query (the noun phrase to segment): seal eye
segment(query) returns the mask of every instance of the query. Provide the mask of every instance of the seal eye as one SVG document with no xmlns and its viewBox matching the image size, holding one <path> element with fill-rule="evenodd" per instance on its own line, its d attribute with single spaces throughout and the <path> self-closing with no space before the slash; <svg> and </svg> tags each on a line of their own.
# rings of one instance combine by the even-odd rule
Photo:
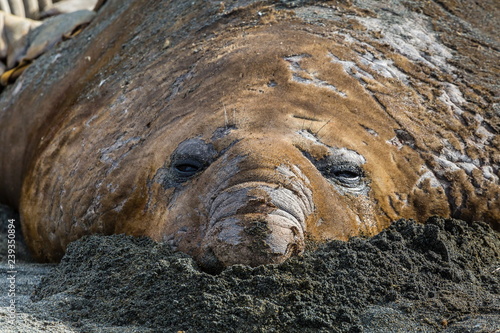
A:
<svg viewBox="0 0 500 333">
<path fill-rule="evenodd" d="M 367 194 L 369 189 L 369 182 L 361 165 L 365 163 L 365 160 L 363 156 L 354 151 L 343 148 L 335 148 L 329 147 L 330 153 L 319 160 L 313 157 L 307 152 L 302 152 L 314 165 L 323 176 L 341 193 L 351 193 L 356 195 L 361 194 Z"/>
<path fill-rule="evenodd" d="M 180 143 L 170 158 L 169 164 L 165 164 L 164 167 L 160 168 L 155 176 L 155 182 L 162 184 L 165 189 L 174 188 L 179 189 L 183 189 L 183 183 L 187 182 L 193 177 L 199 174 L 208 168 L 213 161 L 217 158 L 218 152 L 211 143 L 208 143 L 198 138 L 190 138 Z"/>
<path fill-rule="evenodd" d="M 349 171 L 338 171 L 334 173 L 334 175 L 336 178 L 340 178 L 344 179 L 351 180 L 359 178 L 359 176 L 357 173 Z"/>
<path fill-rule="evenodd" d="M 339 183 L 344 186 L 352 188 L 358 187 L 362 183 L 363 175 L 363 171 L 359 166 L 350 164 L 342 164 L 338 165 L 332 165 L 324 172 L 328 178 L 332 178 Z"/>
<path fill-rule="evenodd" d="M 203 169 L 204 165 L 199 161 L 192 159 L 186 159 L 188 160 L 184 160 L 176 161 L 176 162 L 173 166 L 174 169 L 178 176 L 185 178 L 193 176 L 197 173 Z"/>
</svg>

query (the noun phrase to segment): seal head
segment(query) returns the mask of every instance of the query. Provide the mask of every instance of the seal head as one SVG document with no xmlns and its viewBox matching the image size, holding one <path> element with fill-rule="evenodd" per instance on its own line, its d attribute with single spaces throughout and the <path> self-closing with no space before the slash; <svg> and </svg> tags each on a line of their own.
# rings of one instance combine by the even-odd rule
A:
<svg viewBox="0 0 500 333">
<path fill-rule="evenodd" d="M 363 229 L 364 233 L 371 234 L 374 220 L 366 220 L 366 225 L 357 228 L 341 222 L 335 228 L 328 228 L 326 222 L 322 227 L 316 200 L 315 187 L 322 186 L 332 201 L 327 213 L 343 219 L 349 217 L 355 220 L 360 213 L 369 216 L 368 182 L 363 171 L 364 158 L 354 151 L 329 147 L 323 144 L 307 131 L 271 136 L 260 133 L 250 133 L 234 127 L 216 129 L 210 143 L 198 138 L 189 139 L 181 142 L 167 165 L 159 170 L 154 178 L 154 182 L 161 184 L 166 191 L 174 191 L 167 210 L 170 217 L 175 223 L 165 225 L 165 229 L 153 237 L 162 237 L 181 250 L 194 255 L 202 266 L 209 269 L 215 269 L 239 263 L 255 266 L 267 263 L 280 263 L 291 255 L 303 253 L 306 236 L 327 230 L 330 237 L 345 239 Z M 342 201 L 347 197 L 358 204 L 347 210 Z M 199 220 L 199 225 L 193 226 L 193 220 Z M 193 208 L 187 215 L 186 207 Z M 322 157 L 316 159 L 313 155 Z"/>
</svg>

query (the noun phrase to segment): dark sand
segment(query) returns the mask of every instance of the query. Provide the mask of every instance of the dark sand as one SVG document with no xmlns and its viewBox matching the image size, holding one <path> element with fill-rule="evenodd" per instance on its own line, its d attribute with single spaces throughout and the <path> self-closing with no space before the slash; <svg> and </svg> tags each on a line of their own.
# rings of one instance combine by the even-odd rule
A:
<svg viewBox="0 0 500 333">
<path fill-rule="evenodd" d="M 156 243 L 146 238 L 134 238 L 122 235 L 86 237 L 71 244 L 62 262 L 51 270 L 36 287 L 24 310 L 38 320 L 58 322 L 75 332 L 391 332 L 498 332 L 500 325 L 500 236 L 484 223 L 469 224 L 459 220 L 432 218 L 424 226 L 409 220 L 400 220 L 379 235 L 369 239 L 355 238 L 348 242 L 332 241 L 282 264 L 256 267 L 232 266 L 216 276 L 201 271 L 189 256 L 171 251 L 167 245 Z"/>
</svg>

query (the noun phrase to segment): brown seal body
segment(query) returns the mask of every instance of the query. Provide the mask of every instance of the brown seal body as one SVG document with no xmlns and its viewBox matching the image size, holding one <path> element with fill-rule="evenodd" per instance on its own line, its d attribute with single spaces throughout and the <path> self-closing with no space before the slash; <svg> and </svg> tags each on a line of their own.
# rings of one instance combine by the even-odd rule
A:
<svg viewBox="0 0 500 333">
<path fill-rule="evenodd" d="M 464 123 L 450 119 L 456 111 L 431 94 L 448 86 L 448 98 L 458 98 L 457 85 L 420 87 L 410 61 L 389 47 L 344 36 L 334 30 L 335 25 L 312 25 L 299 15 L 262 4 L 234 9 L 205 7 L 201 1 L 193 7 L 181 4 L 145 6 L 144 1 L 109 2 L 91 25 L 66 48 L 55 50 L 9 89 L 10 100 L 2 99 L 1 129 L 2 149 L 0 197 L 20 208 L 25 237 L 34 254 L 39 260 L 58 261 L 69 242 L 90 233 L 146 235 L 194 256 L 204 267 L 215 268 L 238 263 L 254 265 L 279 262 L 303 251 L 305 240 L 346 239 L 355 235 L 374 235 L 398 217 L 425 219 L 433 214 L 485 220 L 498 227 L 498 167 L 489 165 L 498 150 L 491 135 L 481 142 L 483 149 L 462 146 L 463 142 L 474 142 L 476 134 Z M 470 159 L 464 167 L 456 159 L 465 149 Z M 49 58 L 62 53 L 63 62 L 53 65 Z M 366 17 L 365 25 L 375 24 Z"/>
</svg>

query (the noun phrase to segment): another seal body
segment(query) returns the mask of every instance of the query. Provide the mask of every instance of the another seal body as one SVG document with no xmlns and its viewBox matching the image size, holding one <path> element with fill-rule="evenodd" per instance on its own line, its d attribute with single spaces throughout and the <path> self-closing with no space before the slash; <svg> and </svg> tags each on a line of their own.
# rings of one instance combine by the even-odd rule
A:
<svg viewBox="0 0 500 333">
<path fill-rule="evenodd" d="M 355 235 L 374 235 L 400 216 L 425 221 L 431 214 L 485 220 L 498 227 L 498 168 L 488 164 L 498 148 L 490 144 L 494 137 L 486 135 L 481 156 L 479 146 L 470 150 L 470 171 L 444 153 L 464 150 L 463 142 L 473 142 L 475 133 L 470 131 L 470 141 L 464 133 L 470 128 L 454 119 L 455 133 L 443 122 L 456 111 L 425 101 L 446 84 L 425 90 L 419 83 L 416 68 L 407 68 L 411 61 L 391 49 L 375 43 L 347 38 L 335 30 L 336 25 L 313 25 L 288 11 L 262 5 L 239 8 L 216 15 L 197 1 L 194 9 L 175 5 L 145 5 L 145 1 L 128 1 L 122 8 L 111 0 L 88 29 L 70 43 L 79 47 L 78 52 L 65 49 L 57 51 L 66 58 L 54 71 L 49 56 L 8 91 L 12 98 L 2 101 L 1 140 L 12 144 L 2 146 L 1 198 L 20 208 L 25 237 L 36 258 L 47 261 L 60 260 L 68 243 L 90 233 L 146 235 L 194 256 L 203 267 L 216 268 L 238 263 L 254 265 L 280 262 L 303 251 L 306 240 L 347 239 Z"/>
</svg>

